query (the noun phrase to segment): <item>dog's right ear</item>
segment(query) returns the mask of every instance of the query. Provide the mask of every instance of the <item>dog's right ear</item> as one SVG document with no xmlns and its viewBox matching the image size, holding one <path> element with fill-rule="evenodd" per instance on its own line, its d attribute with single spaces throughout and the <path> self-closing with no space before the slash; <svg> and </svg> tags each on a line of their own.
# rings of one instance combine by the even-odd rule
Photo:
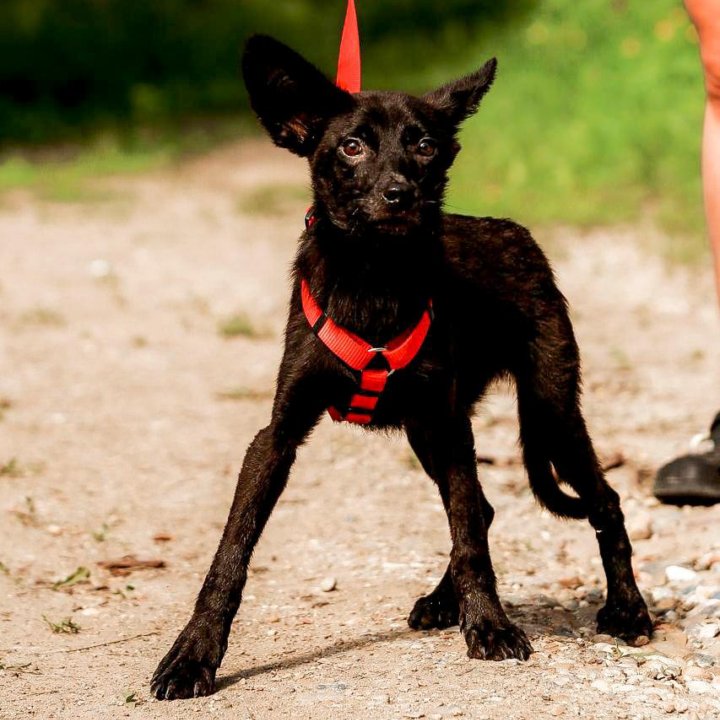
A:
<svg viewBox="0 0 720 720">
<path fill-rule="evenodd" d="M 252 107 L 276 144 L 302 156 L 309 156 L 316 148 L 328 122 L 332 117 L 352 109 L 355 102 L 352 95 L 337 87 L 315 67 L 287 46 L 267 36 L 255 35 L 248 40 L 242 59 L 242 70 Z"/>
</svg>

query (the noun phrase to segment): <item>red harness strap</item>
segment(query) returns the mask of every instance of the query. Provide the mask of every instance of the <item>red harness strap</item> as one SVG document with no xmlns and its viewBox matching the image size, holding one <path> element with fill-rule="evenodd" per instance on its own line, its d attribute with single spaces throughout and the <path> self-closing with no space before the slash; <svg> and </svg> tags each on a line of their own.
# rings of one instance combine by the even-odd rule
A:
<svg viewBox="0 0 720 720">
<path fill-rule="evenodd" d="M 346 421 L 361 424 L 371 423 L 376 405 L 390 375 L 406 366 L 416 357 L 426 338 L 432 321 L 432 302 L 424 312 L 416 325 L 382 347 L 375 347 L 350 331 L 338 325 L 324 313 L 313 297 L 307 282 L 303 279 L 301 283 L 301 296 L 303 311 L 313 331 L 332 353 L 353 370 L 360 371 L 359 389 L 350 399 L 348 410 L 344 415 L 333 406 L 327 410 L 335 421 Z M 389 369 L 368 367 L 377 355 L 383 357 Z"/>
</svg>

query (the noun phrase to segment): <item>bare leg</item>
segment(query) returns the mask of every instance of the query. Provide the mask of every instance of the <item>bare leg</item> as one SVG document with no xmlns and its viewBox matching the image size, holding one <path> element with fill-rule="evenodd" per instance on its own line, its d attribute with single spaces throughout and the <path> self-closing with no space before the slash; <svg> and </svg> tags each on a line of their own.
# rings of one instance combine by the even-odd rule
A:
<svg viewBox="0 0 720 720">
<path fill-rule="evenodd" d="M 702 154 L 704 196 L 709 236 L 714 256 L 715 275 L 717 284 L 718 298 L 720 303 L 720 0 L 685 0 L 686 8 L 698 32 L 706 87 L 707 99 L 704 124 Z"/>
<path fill-rule="evenodd" d="M 708 232 L 713 255 L 717 295 L 720 307 L 720 0 L 685 0 L 687 11 L 698 32 L 706 91 L 706 101 L 702 148 L 703 189 Z M 719 412 L 710 426 L 710 435 L 716 446 L 707 453 L 683 455 L 668 462 L 659 469 L 655 481 L 654 494 L 663 501 L 674 504 L 711 504 L 720 502 L 720 487 L 717 482 L 720 469 L 720 443 L 718 439 Z"/>
</svg>

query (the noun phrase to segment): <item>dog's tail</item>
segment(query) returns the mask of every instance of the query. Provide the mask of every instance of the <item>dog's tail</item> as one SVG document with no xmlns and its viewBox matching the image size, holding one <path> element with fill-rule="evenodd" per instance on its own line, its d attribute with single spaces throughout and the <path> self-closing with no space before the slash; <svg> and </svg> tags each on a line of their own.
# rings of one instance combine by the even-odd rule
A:
<svg viewBox="0 0 720 720">
<path fill-rule="evenodd" d="M 526 444 L 524 450 L 525 463 L 528 474 L 530 487 L 537 500 L 552 513 L 559 517 L 573 519 L 584 519 L 588 517 L 588 511 L 584 503 L 580 498 L 566 494 L 559 486 L 559 480 L 556 476 L 549 460 L 531 451 Z"/>
<path fill-rule="evenodd" d="M 529 402 L 524 393 L 520 392 L 518 406 L 520 425 L 520 440 L 522 445 L 524 461 L 528 475 L 530 487 L 538 502 L 558 517 L 573 519 L 584 519 L 588 517 L 588 509 L 582 499 L 568 494 L 561 489 L 560 483 L 565 481 L 557 472 L 558 463 L 567 468 L 569 463 L 561 461 L 571 450 L 572 443 L 567 443 L 563 450 L 557 427 L 547 416 L 536 411 L 535 403 Z"/>
</svg>

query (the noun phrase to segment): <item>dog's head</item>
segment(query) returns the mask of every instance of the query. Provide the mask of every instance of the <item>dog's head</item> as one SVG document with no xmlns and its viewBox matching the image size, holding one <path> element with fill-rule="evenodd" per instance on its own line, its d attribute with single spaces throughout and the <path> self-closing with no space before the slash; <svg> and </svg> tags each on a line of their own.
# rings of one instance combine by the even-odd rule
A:
<svg viewBox="0 0 720 720">
<path fill-rule="evenodd" d="M 476 72 L 420 97 L 397 92 L 363 92 L 353 95 L 338 88 L 317 69 L 288 47 L 266 36 L 254 36 L 248 41 L 243 59 L 243 72 L 253 108 L 275 143 L 309 159 L 316 205 L 338 228 L 353 233 L 406 234 L 437 218 L 447 180 L 447 172 L 459 149 L 456 137 L 459 124 L 474 113 L 495 77 L 496 59 L 491 59 Z"/>
</svg>

